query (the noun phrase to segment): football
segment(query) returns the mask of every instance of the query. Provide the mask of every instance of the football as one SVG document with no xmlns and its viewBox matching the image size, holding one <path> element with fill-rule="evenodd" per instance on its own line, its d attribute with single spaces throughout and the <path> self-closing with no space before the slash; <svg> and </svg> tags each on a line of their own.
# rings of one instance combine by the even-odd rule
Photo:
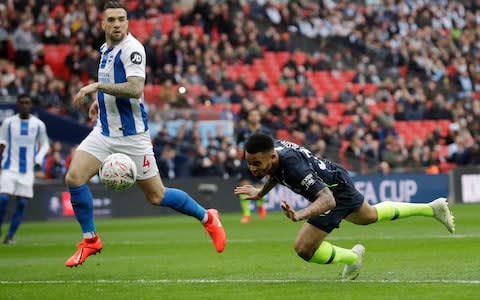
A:
<svg viewBox="0 0 480 300">
<path fill-rule="evenodd" d="M 135 164 L 132 159 L 128 156 L 124 154 L 120 153 L 114 153 L 110 155 L 103 161 L 99 170 L 99 175 L 101 182 L 109 188 L 115 191 L 123 191 L 131 187 L 135 183 L 137 174 L 137 169 Z"/>
</svg>

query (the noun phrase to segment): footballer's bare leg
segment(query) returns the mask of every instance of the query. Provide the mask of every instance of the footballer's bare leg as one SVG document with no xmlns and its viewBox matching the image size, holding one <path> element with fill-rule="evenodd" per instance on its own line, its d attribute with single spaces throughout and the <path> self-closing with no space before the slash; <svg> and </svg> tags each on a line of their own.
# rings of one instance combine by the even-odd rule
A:
<svg viewBox="0 0 480 300">
<path fill-rule="evenodd" d="M 336 246 L 324 240 L 329 236 L 327 232 L 308 223 L 305 223 L 300 230 L 295 241 L 295 250 L 297 254 L 307 262 L 321 264 L 342 263 L 346 264 L 342 277 L 345 279 L 355 279 L 359 274 L 362 263 L 364 251 L 364 247 L 358 244 L 351 249 L 348 249 Z"/>
<path fill-rule="evenodd" d="M 97 174 L 101 163 L 96 157 L 84 151 L 80 150 L 76 150 L 74 154 L 68 171 L 65 178 L 67 185 L 75 187 L 84 184 L 90 180 L 93 176 Z"/>
<path fill-rule="evenodd" d="M 309 261 L 319 247 L 322 242 L 328 235 L 328 233 L 308 223 L 304 223 L 304 224 L 299 231 L 295 240 L 294 249 L 298 256 L 307 261 Z"/>
<path fill-rule="evenodd" d="M 159 205 L 164 197 L 165 192 L 165 188 L 162 181 L 160 176 L 158 174 L 150 178 L 143 180 L 137 180 L 137 183 L 143 192 L 146 199 L 153 205 Z"/>
<path fill-rule="evenodd" d="M 359 210 L 348 215 L 345 219 L 350 222 L 359 225 L 367 225 L 376 222 L 378 218 L 377 211 L 377 210 L 366 201 L 364 201 Z"/>
</svg>

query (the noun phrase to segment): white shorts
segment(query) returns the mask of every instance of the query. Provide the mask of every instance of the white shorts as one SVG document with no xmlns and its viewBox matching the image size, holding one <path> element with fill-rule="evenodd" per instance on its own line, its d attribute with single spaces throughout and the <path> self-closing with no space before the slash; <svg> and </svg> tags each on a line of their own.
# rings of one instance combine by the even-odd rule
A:
<svg viewBox="0 0 480 300">
<path fill-rule="evenodd" d="M 99 161 L 103 161 L 108 156 L 113 153 L 122 153 L 127 155 L 135 162 L 137 169 L 137 179 L 144 180 L 153 177 L 158 174 L 158 169 L 154 155 L 153 148 L 149 132 L 146 132 L 131 136 L 109 137 L 102 135 L 98 128 L 94 128 L 91 132 L 81 143 L 76 150 L 82 150 L 96 157 Z"/>
<path fill-rule="evenodd" d="M 0 185 L 0 193 L 5 194 L 22 197 L 29 198 L 33 198 L 33 189 L 34 175 L 32 172 L 24 174 L 7 170 L 2 170 L 1 174 Z"/>
</svg>

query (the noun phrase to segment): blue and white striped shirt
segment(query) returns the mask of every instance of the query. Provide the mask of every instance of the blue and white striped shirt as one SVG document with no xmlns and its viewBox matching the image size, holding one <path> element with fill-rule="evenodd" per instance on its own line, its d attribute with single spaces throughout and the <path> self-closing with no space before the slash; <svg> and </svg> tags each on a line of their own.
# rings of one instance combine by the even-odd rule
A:
<svg viewBox="0 0 480 300">
<path fill-rule="evenodd" d="M 113 137 L 134 135 L 148 130 L 147 115 L 143 102 L 143 93 L 140 99 L 121 97 L 116 97 L 98 90 L 97 97 L 99 108 L 99 116 L 96 126 L 100 127 L 101 131 L 103 135 Z M 146 77 L 145 69 L 146 61 L 145 49 L 141 43 L 129 33 L 122 42 L 112 48 L 108 48 L 105 42 L 100 48 L 101 56 L 98 74 L 98 80 L 102 83 L 109 83 L 114 84 L 127 82 L 127 78 L 131 76 Z"/>
<path fill-rule="evenodd" d="M 27 119 L 21 119 L 17 114 L 4 120 L 0 129 L 0 143 L 5 145 L 5 149 L 3 153 L 2 165 L 2 169 L 17 172 L 24 174 L 29 173 L 33 174 L 35 164 L 42 164 L 44 158 L 49 148 L 49 142 L 44 122 L 32 115 Z"/>
</svg>

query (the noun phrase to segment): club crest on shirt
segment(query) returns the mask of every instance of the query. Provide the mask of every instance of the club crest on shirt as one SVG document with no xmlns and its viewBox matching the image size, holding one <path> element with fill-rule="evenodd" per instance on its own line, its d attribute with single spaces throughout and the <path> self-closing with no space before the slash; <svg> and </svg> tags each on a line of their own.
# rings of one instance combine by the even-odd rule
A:
<svg viewBox="0 0 480 300">
<path fill-rule="evenodd" d="M 130 56 L 130 59 L 132 63 L 137 64 L 141 64 L 142 62 L 142 57 L 140 53 L 138 52 L 132 52 Z"/>
</svg>

